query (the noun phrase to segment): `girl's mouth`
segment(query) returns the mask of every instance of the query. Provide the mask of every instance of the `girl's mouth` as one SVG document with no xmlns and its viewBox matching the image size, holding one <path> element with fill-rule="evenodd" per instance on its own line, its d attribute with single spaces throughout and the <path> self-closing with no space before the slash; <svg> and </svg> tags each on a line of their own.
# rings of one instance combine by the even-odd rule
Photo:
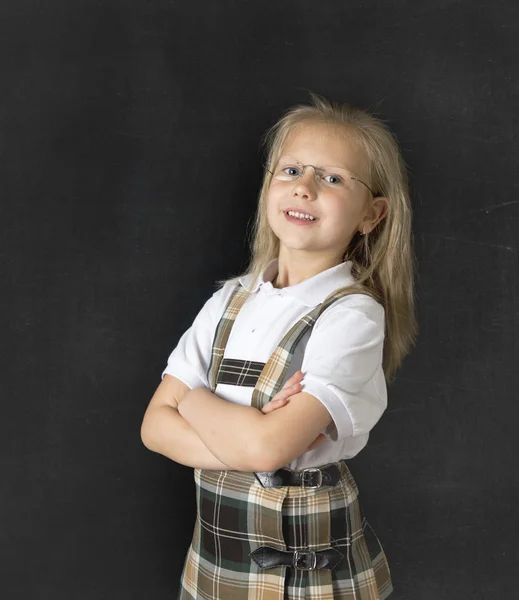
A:
<svg viewBox="0 0 519 600">
<path fill-rule="evenodd" d="M 288 211 L 284 211 L 285 216 L 287 220 L 291 223 L 301 226 L 309 226 L 316 223 L 319 220 L 316 218 L 311 219 L 303 217 L 301 218 L 294 216 L 288 215 Z M 302 216 L 302 213 L 298 213 L 301 214 Z"/>
</svg>

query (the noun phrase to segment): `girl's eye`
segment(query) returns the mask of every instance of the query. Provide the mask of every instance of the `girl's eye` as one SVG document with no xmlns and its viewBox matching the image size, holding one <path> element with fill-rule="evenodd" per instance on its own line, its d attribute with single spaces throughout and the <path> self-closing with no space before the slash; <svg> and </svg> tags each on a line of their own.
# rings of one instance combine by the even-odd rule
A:
<svg viewBox="0 0 519 600">
<path fill-rule="evenodd" d="M 331 174 L 329 175 L 325 175 L 324 178 L 326 182 L 336 185 L 343 183 L 342 179 L 339 176 Z"/>
<path fill-rule="evenodd" d="M 286 174 L 291 176 L 295 177 L 300 175 L 300 171 L 296 168 L 291 166 L 289 167 L 285 167 L 283 170 Z"/>
</svg>

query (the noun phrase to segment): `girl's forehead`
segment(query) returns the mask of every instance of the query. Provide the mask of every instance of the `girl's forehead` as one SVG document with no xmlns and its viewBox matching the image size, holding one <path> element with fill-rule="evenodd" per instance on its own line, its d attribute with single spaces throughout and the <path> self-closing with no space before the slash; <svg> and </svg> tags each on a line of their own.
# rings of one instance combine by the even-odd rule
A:
<svg viewBox="0 0 519 600">
<path fill-rule="evenodd" d="M 344 127 L 330 125 L 322 123 L 313 123 L 309 124 L 302 124 L 289 133 L 279 153 L 280 158 L 288 156 L 304 164 L 313 164 L 317 166 L 343 166 L 348 169 L 358 171 L 367 169 L 366 158 L 353 134 Z"/>
</svg>

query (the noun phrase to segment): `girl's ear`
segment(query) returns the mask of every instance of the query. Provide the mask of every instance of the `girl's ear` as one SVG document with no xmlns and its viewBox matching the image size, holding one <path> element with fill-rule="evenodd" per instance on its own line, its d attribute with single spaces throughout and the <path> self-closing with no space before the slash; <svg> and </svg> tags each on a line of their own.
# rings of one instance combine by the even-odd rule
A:
<svg viewBox="0 0 519 600">
<path fill-rule="evenodd" d="M 388 208 L 388 200 L 384 197 L 376 197 L 372 199 L 370 208 L 368 210 L 366 215 L 359 225 L 359 231 L 362 233 L 369 233 L 377 226 L 379 222 L 383 220 L 387 214 Z"/>
</svg>

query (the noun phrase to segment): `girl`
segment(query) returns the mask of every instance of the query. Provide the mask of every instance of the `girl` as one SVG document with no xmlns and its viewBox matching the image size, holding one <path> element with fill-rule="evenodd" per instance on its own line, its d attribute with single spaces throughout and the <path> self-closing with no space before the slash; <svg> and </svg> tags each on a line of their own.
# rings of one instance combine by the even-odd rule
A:
<svg viewBox="0 0 519 600">
<path fill-rule="evenodd" d="M 393 591 L 389 568 L 379 541 L 360 511 L 357 487 L 345 461 L 356 455 L 367 443 L 369 433 L 387 406 L 386 386 L 417 335 L 413 299 L 414 260 L 411 243 L 411 213 L 404 164 L 391 133 L 379 120 L 360 109 L 332 104 L 314 95 L 312 105 L 291 108 L 269 132 L 267 162 L 255 221 L 251 263 L 246 273 L 228 280 L 208 300 L 172 352 L 144 418 L 141 435 L 145 446 L 195 470 L 198 516 L 181 578 L 179 600 L 385 599 Z"/>
</svg>

